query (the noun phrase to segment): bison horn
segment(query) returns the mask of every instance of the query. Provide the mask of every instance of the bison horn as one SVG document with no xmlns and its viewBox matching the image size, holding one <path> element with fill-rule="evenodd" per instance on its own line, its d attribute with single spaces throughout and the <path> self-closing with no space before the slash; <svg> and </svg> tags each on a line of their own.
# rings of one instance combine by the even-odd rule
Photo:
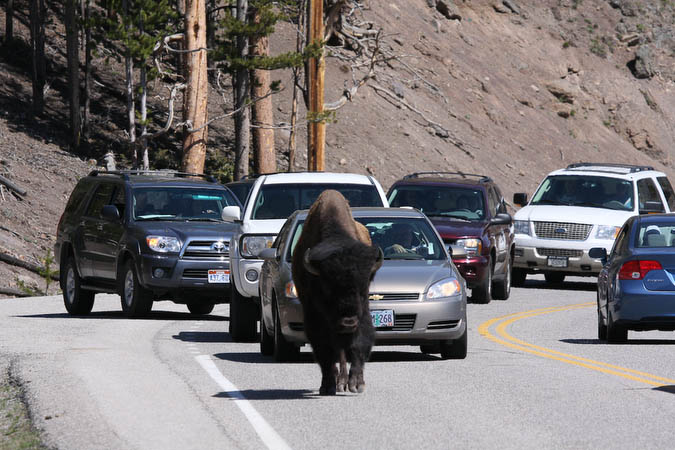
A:
<svg viewBox="0 0 675 450">
<path fill-rule="evenodd" d="M 318 276 L 320 275 L 319 271 L 313 266 L 309 258 L 310 248 L 309 248 L 305 251 L 303 259 L 304 267 L 309 273 L 313 275 Z"/>
<path fill-rule="evenodd" d="M 382 265 L 384 258 L 383 252 L 382 249 L 378 246 L 377 248 L 378 254 L 373 267 L 372 272 L 373 273 L 375 273 Z"/>
</svg>

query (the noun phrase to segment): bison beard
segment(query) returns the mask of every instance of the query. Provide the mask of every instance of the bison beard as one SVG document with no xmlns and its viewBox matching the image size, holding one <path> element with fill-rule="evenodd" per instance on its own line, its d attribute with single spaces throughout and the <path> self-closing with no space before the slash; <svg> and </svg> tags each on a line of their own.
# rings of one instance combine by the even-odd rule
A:
<svg viewBox="0 0 675 450">
<path fill-rule="evenodd" d="M 292 263 L 293 277 L 303 309 L 306 335 L 312 347 L 313 354 L 322 371 L 320 395 L 335 395 L 337 391 L 363 392 L 365 385 L 363 371 L 365 362 L 369 357 L 374 341 L 375 333 L 370 315 L 368 299 L 369 284 L 382 262 L 382 255 L 378 248 L 361 241 L 368 239 L 364 227 L 353 220 L 347 201 L 336 191 L 324 191 L 310 210 L 304 229 L 296 247 Z M 347 373 L 347 361 L 351 365 Z"/>
</svg>

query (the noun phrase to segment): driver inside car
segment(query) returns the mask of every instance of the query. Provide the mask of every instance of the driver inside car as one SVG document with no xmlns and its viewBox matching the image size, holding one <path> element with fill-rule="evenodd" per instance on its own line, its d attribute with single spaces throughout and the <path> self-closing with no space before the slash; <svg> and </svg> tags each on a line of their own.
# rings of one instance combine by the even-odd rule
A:
<svg viewBox="0 0 675 450">
<path fill-rule="evenodd" d="M 390 245 L 384 248 L 384 254 L 417 253 L 419 247 L 413 245 L 415 237 L 413 229 L 410 225 L 403 223 L 395 223 L 387 233 L 387 239 Z"/>
</svg>

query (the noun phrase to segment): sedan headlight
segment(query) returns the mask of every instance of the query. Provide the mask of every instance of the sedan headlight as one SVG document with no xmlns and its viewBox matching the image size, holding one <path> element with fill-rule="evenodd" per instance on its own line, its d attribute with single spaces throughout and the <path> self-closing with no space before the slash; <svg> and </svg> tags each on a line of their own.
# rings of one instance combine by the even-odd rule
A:
<svg viewBox="0 0 675 450">
<path fill-rule="evenodd" d="M 530 235 L 530 222 L 526 220 L 516 220 L 512 223 L 514 223 L 514 229 L 515 233 L 520 234 Z"/>
<path fill-rule="evenodd" d="M 274 235 L 258 235 L 256 236 L 244 236 L 241 241 L 240 252 L 243 257 L 248 258 L 256 258 L 262 250 L 272 247 L 275 237 Z"/>
<path fill-rule="evenodd" d="M 462 247 L 466 250 L 467 256 L 473 256 L 480 255 L 482 248 L 482 243 L 480 239 L 476 238 L 469 238 L 465 239 L 458 239 L 455 244 Z"/>
<path fill-rule="evenodd" d="M 621 227 L 613 226 L 599 225 L 596 232 L 596 239 L 603 239 L 612 240 L 616 238 Z"/>
<path fill-rule="evenodd" d="M 180 252 L 181 247 L 181 243 L 176 237 L 160 236 L 147 236 L 146 241 L 149 248 L 154 251 L 162 253 L 176 253 Z"/>
<path fill-rule="evenodd" d="M 444 279 L 433 284 L 429 289 L 427 293 L 427 299 L 435 299 L 455 295 L 461 292 L 461 286 L 458 280 L 453 278 L 454 279 Z"/>
</svg>

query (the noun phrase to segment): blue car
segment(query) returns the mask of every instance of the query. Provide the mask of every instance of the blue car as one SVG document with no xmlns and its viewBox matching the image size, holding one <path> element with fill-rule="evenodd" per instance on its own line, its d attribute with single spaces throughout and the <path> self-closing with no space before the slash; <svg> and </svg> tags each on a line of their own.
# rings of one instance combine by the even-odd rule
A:
<svg viewBox="0 0 675 450">
<path fill-rule="evenodd" d="M 598 319 L 598 338 L 611 343 L 626 342 L 628 330 L 641 331 L 654 330 L 671 331 L 675 330 L 675 214 L 651 214 L 631 217 L 627 220 L 619 232 L 609 256 L 604 248 L 592 248 L 588 254 L 593 258 L 600 259 L 604 266 L 598 276 L 597 295 Z"/>
</svg>

